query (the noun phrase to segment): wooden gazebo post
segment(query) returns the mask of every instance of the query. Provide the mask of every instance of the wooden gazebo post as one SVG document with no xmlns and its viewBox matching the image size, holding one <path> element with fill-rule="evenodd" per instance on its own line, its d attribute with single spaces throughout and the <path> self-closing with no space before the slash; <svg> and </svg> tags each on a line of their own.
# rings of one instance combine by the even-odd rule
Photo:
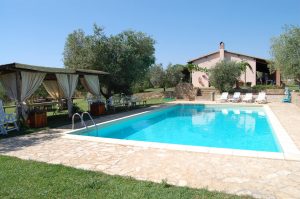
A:
<svg viewBox="0 0 300 199">
<path fill-rule="evenodd" d="M 18 70 L 16 70 L 16 82 L 17 98 L 17 105 L 16 103 L 17 110 L 16 108 L 17 112 L 17 120 L 20 121 L 21 121 L 22 118 L 24 120 L 22 113 L 22 106 L 21 102 L 22 104 L 21 97 L 21 72 Z"/>
</svg>

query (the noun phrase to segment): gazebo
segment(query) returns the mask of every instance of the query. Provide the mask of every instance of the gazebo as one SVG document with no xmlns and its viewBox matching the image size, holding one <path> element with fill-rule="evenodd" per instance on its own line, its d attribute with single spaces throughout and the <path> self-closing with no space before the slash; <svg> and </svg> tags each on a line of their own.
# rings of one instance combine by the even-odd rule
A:
<svg viewBox="0 0 300 199">
<path fill-rule="evenodd" d="M 96 70 L 80 69 L 69 69 L 50 67 L 46 67 L 15 63 L 8 64 L 0 65 L 0 81 L 2 84 L 8 97 L 12 100 L 16 102 L 17 110 L 17 115 L 19 119 L 21 115 L 25 116 L 27 114 L 25 112 L 26 102 L 40 86 L 42 84 L 51 97 L 58 100 L 63 98 L 67 100 L 69 117 L 73 116 L 72 115 L 72 98 L 74 93 L 79 79 L 80 80 L 85 89 L 99 99 L 101 95 L 100 90 L 99 75 L 108 75 L 109 73 L 101 71 Z"/>
</svg>

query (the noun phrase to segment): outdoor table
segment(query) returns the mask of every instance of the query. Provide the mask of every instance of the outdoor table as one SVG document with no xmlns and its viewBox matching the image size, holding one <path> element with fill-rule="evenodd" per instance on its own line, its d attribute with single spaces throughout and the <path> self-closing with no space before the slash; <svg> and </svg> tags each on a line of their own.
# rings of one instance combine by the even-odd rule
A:
<svg viewBox="0 0 300 199">
<path fill-rule="evenodd" d="M 58 102 L 44 102 L 40 103 L 36 103 L 28 104 L 27 106 L 30 108 L 38 108 L 42 110 L 47 110 L 47 106 L 48 107 L 58 104 Z"/>
<path fill-rule="evenodd" d="M 52 111 L 53 111 L 53 115 L 55 115 L 57 110 L 58 109 L 53 106 L 58 104 L 58 102 L 44 102 L 42 103 L 36 103 L 28 104 L 29 110 L 38 110 L 47 112 Z"/>
</svg>

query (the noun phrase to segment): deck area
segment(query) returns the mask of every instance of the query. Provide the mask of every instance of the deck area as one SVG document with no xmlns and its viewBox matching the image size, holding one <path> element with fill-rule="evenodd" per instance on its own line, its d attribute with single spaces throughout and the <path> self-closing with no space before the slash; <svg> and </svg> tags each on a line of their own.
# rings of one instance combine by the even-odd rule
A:
<svg viewBox="0 0 300 199">
<path fill-rule="evenodd" d="M 69 130 L 70 126 L 65 126 L 59 129 L 53 129 L 28 135 L 4 139 L 0 141 L 0 154 L 18 157 L 22 159 L 29 159 L 54 164 L 61 164 L 78 168 L 90 170 L 101 171 L 106 173 L 127 176 L 131 176 L 137 179 L 159 182 L 165 180 L 169 183 L 180 186 L 201 187 L 206 187 L 210 190 L 217 190 L 237 194 L 248 194 L 258 198 L 296 198 L 300 196 L 300 161 L 283 160 L 248 157 L 242 157 L 234 155 L 226 155 L 152 148 L 145 146 L 133 146 L 65 138 L 63 133 Z M 300 109 L 293 104 L 271 103 L 268 105 L 275 114 L 298 148 L 300 150 Z M 136 110 L 134 111 L 100 118 L 97 122 L 102 122 L 146 110 Z"/>
</svg>

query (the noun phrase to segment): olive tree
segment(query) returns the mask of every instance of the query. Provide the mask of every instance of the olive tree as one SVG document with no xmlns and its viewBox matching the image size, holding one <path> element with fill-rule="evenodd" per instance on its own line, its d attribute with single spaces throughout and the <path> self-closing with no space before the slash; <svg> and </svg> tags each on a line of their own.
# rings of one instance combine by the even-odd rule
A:
<svg viewBox="0 0 300 199">
<path fill-rule="evenodd" d="M 149 70 L 149 75 L 150 81 L 153 87 L 157 88 L 161 87 L 165 87 L 166 79 L 166 75 L 164 70 L 162 64 L 155 64 L 151 66 Z"/>
<path fill-rule="evenodd" d="M 209 76 L 210 84 L 220 91 L 222 92 L 224 91 L 228 91 L 232 89 L 235 84 L 239 79 L 241 75 L 241 68 L 239 63 L 232 61 L 221 61 L 216 64 L 213 68 L 209 70 Z"/>
<path fill-rule="evenodd" d="M 300 84 L 300 28 L 297 26 L 285 26 L 284 31 L 280 36 L 276 37 L 271 40 L 271 49 L 272 61 L 270 65 L 272 67 L 273 67 L 278 70 L 287 78 L 292 78 L 299 82 Z"/>
<path fill-rule="evenodd" d="M 169 87 L 174 87 L 182 80 L 184 76 L 183 72 L 184 68 L 184 65 L 178 64 L 174 64 L 176 65 L 169 64 L 165 72 L 166 74 L 166 85 Z"/>
<path fill-rule="evenodd" d="M 116 35 L 108 36 L 105 35 L 103 29 L 94 24 L 94 30 L 91 35 L 87 35 L 81 30 L 77 30 L 68 35 L 65 45 L 64 54 L 64 64 L 66 68 L 84 68 L 89 69 L 102 70 L 110 73 L 110 76 L 104 76 L 101 80 L 101 85 L 104 85 L 106 89 L 102 89 L 102 93 L 106 97 L 110 97 L 110 91 L 112 90 L 116 92 L 122 92 L 126 94 L 130 94 L 134 86 L 137 83 L 143 80 L 152 64 L 154 63 L 155 59 L 154 54 L 155 50 L 154 45 L 155 41 L 149 36 L 142 32 L 130 31 L 124 31 Z"/>
</svg>

